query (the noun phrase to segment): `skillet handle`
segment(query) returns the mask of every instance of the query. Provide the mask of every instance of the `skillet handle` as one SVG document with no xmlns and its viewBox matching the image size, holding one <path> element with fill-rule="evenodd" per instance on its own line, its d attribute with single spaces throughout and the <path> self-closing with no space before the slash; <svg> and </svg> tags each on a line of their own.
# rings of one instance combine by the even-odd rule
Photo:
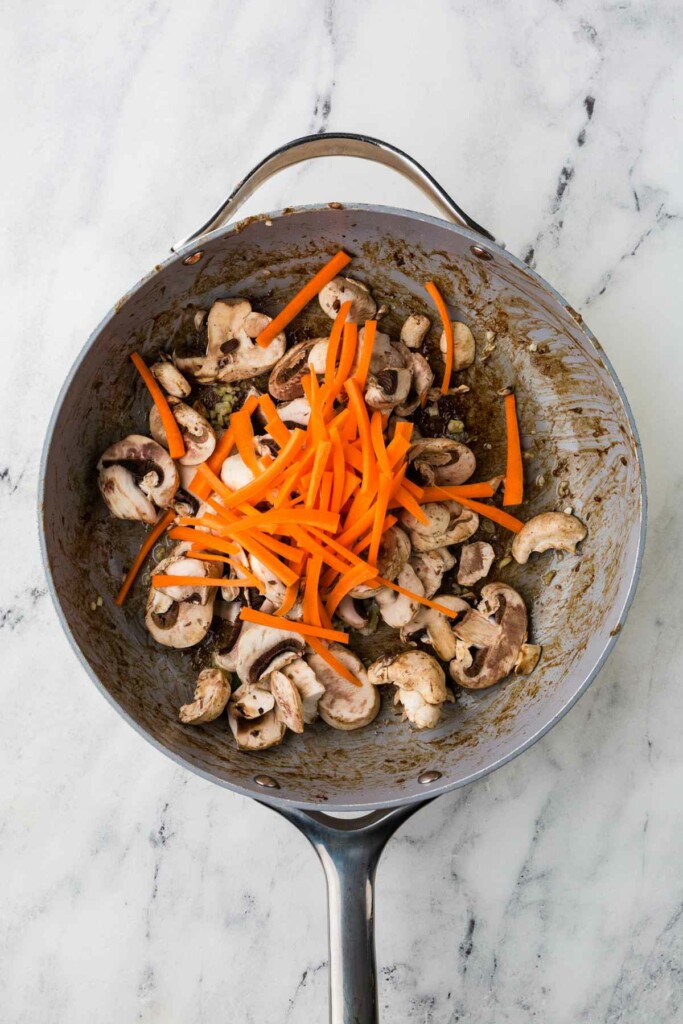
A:
<svg viewBox="0 0 683 1024">
<path fill-rule="evenodd" d="M 296 826 L 306 837 L 316 850 L 326 875 L 328 898 L 330 958 L 330 1024 L 378 1024 L 377 988 L 374 925 L 374 884 L 377 865 L 385 844 L 402 823 L 430 800 L 419 803 L 384 811 L 376 811 L 354 819 L 339 819 L 320 812 L 307 812 L 296 808 L 271 806 Z"/>
<path fill-rule="evenodd" d="M 251 170 L 209 220 L 199 229 L 172 247 L 172 252 L 177 252 L 206 234 L 219 228 L 228 222 L 259 187 L 279 171 L 304 161 L 321 157 L 342 156 L 361 158 L 388 166 L 416 185 L 448 219 L 495 242 L 495 237 L 465 213 L 425 168 L 405 152 L 387 143 L 372 137 L 351 133 L 323 133 L 295 139 L 273 151 Z"/>
</svg>

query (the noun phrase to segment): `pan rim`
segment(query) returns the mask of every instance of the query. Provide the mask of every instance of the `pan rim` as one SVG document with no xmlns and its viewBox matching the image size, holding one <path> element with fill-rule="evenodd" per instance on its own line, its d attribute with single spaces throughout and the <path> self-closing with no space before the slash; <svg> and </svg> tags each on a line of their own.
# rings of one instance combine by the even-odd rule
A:
<svg viewBox="0 0 683 1024">
<path fill-rule="evenodd" d="M 298 800 L 266 790 L 257 792 L 246 786 L 220 778 L 171 750 L 152 735 L 111 695 L 91 666 L 72 633 L 63 610 L 48 557 L 44 523 L 47 463 L 54 438 L 54 428 L 69 390 L 83 362 L 105 328 L 123 306 L 157 275 L 207 243 L 232 234 L 238 234 L 252 223 L 317 212 L 338 212 L 328 202 L 288 208 L 247 218 L 217 229 L 193 241 L 170 255 L 145 275 L 112 306 L 88 337 L 69 370 L 59 390 L 49 421 L 41 453 L 38 480 L 37 522 L 41 557 L 49 591 L 60 625 L 79 661 L 98 690 L 125 721 L 153 747 L 190 772 L 225 789 L 275 807 L 334 812 L 367 811 L 422 803 L 480 780 L 512 761 L 544 737 L 573 707 L 597 677 L 620 637 L 635 595 L 642 566 L 647 525 L 648 503 L 645 466 L 641 441 L 631 406 L 620 380 L 606 352 L 582 319 L 576 324 L 603 363 L 623 406 L 632 435 L 639 473 L 640 491 L 639 498 L 640 508 L 637 546 L 627 589 L 618 611 L 619 632 L 609 637 L 594 666 L 572 695 L 544 725 L 497 760 L 460 779 L 433 783 L 426 791 L 374 801 Z M 341 203 L 341 212 L 352 213 L 389 214 L 448 229 L 477 245 L 490 250 L 521 271 L 542 288 L 571 315 L 572 307 L 554 287 L 516 256 L 496 243 L 482 238 L 477 232 L 435 216 L 385 205 Z"/>
</svg>

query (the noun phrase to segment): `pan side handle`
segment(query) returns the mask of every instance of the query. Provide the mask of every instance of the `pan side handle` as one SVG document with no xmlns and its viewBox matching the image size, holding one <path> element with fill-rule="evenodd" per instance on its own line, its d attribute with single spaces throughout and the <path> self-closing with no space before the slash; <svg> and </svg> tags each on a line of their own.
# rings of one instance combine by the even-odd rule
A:
<svg viewBox="0 0 683 1024">
<path fill-rule="evenodd" d="M 235 188 L 225 201 L 203 226 L 172 247 L 172 252 L 178 252 L 191 243 L 226 224 L 259 187 L 278 172 L 301 162 L 322 157 L 343 156 L 365 159 L 391 168 L 413 183 L 449 220 L 476 232 L 491 241 L 496 241 L 493 235 L 462 210 L 446 191 L 426 169 L 407 153 L 388 143 L 372 137 L 353 133 L 321 133 L 298 138 L 276 149 L 255 166 Z"/>
<path fill-rule="evenodd" d="M 328 896 L 330 966 L 330 1024 L 378 1024 L 378 1013 L 374 923 L 374 892 L 376 868 L 385 845 L 400 825 L 418 809 L 426 805 L 427 801 L 386 811 L 376 811 L 355 819 L 341 819 L 319 812 L 310 812 L 288 807 L 272 807 L 297 826 L 314 847 L 325 872 Z"/>
</svg>

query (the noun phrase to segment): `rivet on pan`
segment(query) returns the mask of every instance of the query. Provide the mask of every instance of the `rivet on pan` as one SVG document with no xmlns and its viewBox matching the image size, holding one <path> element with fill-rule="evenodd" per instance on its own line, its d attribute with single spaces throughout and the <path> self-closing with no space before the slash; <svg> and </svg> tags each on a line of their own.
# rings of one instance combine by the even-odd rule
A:
<svg viewBox="0 0 683 1024">
<path fill-rule="evenodd" d="M 427 785 L 437 781 L 442 777 L 442 773 L 435 770 L 429 770 L 421 773 L 418 777 L 417 782 L 423 785 Z"/>
<path fill-rule="evenodd" d="M 491 261 L 493 258 L 492 254 L 482 247 L 478 245 L 472 245 L 469 250 L 478 258 L 485 261 Z"/>
<path fill-rule="evenodd" d="M 204 250 L 199 250 L 194 253 L 189 255 L 182 260 L 183 264 L 189 266 L 196 264 L 204 255 Z"/>
<path fill-rule="evenodd" d="M 276 789 L 280 788 L 279 783 L 275 779 L 270 776 L 261 774 L 254 777 L 254 782 L 258 785 L 264 788 Z"/>
</svg>

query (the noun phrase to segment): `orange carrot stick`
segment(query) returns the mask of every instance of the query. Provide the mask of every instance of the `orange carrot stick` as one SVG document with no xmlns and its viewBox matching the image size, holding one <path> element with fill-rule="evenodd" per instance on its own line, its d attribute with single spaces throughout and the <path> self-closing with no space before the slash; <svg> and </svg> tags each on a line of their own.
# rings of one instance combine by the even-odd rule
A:
<svg viewBox="0 0 683 1024">
<path fill-rule="evenodd" d="M 338 582 L 329 595 L 325 603 L 326 610 L 330 616 L 334 615 L 337 608 L 342 599 L 356 586 L 372 578 L 376 571 L 373 567 L 364 564 L 360 564 L 348 570 L 339 582 Z"/>
<path fill-rule="evenodd" d="M 368 559 L 371 564 L 376 565 L 382 536 L 384 529 L 384 521 L 390 496 L 393 480 L 387 476 L 382 476 L 379 483 L 377 500 L 375 506 L 375 516 L 373 524 Z"/>
<path fill-rule="evenodd" d="M 241 620 L 269 627 L 298 633 L 303 636 L 309 636 L 338 642 L 344 644 L 348 644 L 349 638 L 347 634 L 343 632 L 299 622 L 294 622 L 248 608 L 243 608 L 240 613 Z"/>
<path fill-rule="evenodd" d="M 516 533 L 520 532 L 524 525 L 523 522 L 495 506 L 490 506 L 461 496 L 456 499 L 458 503 L 497 523 L 512 532 Z"/>
<path fill-rule="evenodd" d="M 503 502 L 503 506 L 521 504 L 523 500 L 523 464 L 515 395 L 511 394 L 504 397 L 507 435 L 507 458 Z"/>
<path fill-rule="evenodd" d="M 419 603 L 436 610 L 451 618 L 456 618 L 460 613 L 436 602 L 416 594 L 411 591 L 383 578 L 378 576 L 369 581 L 369 585 L 375 584 L 386 587 L 406 596 Z"/>
<path fill-rule="evenodd" d="M 221 578 L 186 576 L 177 575 L 157 574 L 152 577 L 152 586 L 157 589 L 163 589 L 176 586 L 221 587 L 227 586 L 234 587 L 253 587 L 252 582 L 247 579 Z"/>
<path fill-rule="evenodd" d="M 158 383 L 145 363 L 137 352 L 132 352 L 130 357 L 148 389 L 161 418 L 171 458 L 178 459 L 185 455 L 185 446 L 180 429 L 169 404 Z"/>
<path fill-rule="evenodd" d="M 289 301 L 281 311 L 266 327 L 257 338 L 258 345 L 265 348 L 274 340 L 315 296 L 351 261 L 351 257 L 341 250 L 326 263 L 302 289 Z"/>
<path fill-rule="evenodd" d="M 220 473 L 224 462 L 231 452 L 234 445 L 234 433 L 232 429 L 228 428 L 218 442 L 214 451 L 205 464 L 215 473 Z M 205 500 L 211 492 L 211 486 L 197 471 L 187 489 L 201 500 Z"/>
<path fill-rule="evenodd" d="M 433 282 L 429 281 L 425 286 L 439 313 L 445 334 L 446 346 L 445 367 L 441 385 L 441 393 L 446 394 L 449 389 L 454 360 L 454 344 L 452 324 L 444 301 L 439 291 Z"/>
<path fill-rule="evenodd" d="M 377 321 L 365 321 L 363 344 L 354 378 L 362 390 L 365 386 L 375 342 L 377 326 Z"/>
<path fill-rule="evenodd" d="M 315 625 L 321 626 L 319 610 L 319 594 L 318 594 L 320 574 L 322 566 L 322 556 L 314 554 L 307 564 L 303 603 L 303 616 L 305 621 Z"/>
<path fill-rule="evenodd" d="M 160 517 L 147 536 L 126 575 L 119 591 L 115 599 L 115 604 L 120 607 L 123 603 L 134 581 L 147 557 L 159 538 L 176 517 L 175 510 L 168 510 Z"/>
<path fill-rule="evenodd" d="M 293 607 L 297 599 L 299 590 L 299 582 L 292 584 L 286 588 L 285 595 L 281 605 L 273 614 L 277 618 L 285 616 Z"/>
<path fill-rule="evenodd" d="M 329 336 L 324 379 L 327 386 L 332 387 L 336 373 L 336 366 L 337 356 L 342 335 L 343 327 L 351 307 L 351 301 L 347 301 L 342 304 L 338 312 Z"/>
<path fill-rule="evenodd" d="M 378 410 L 374 410 L 370 420 L 371 437 L 374 450 L 379 466 L 380 472 L 387 476 L 391 476 L 391 469 L 384 441 L 382 415 Z"/>
</svg>

